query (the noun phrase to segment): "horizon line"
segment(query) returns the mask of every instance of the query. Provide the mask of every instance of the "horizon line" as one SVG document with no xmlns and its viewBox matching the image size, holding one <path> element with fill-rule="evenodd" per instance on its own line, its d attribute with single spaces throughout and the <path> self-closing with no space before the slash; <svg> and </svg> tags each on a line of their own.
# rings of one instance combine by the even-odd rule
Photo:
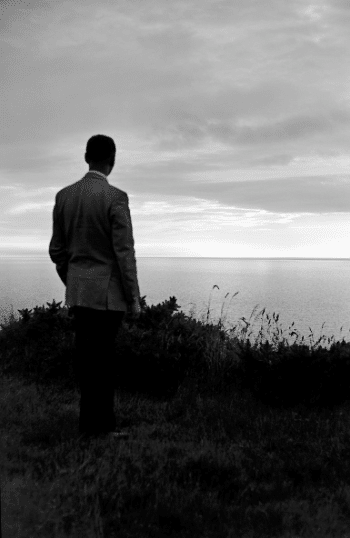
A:
<svg viewBox="0 0 350 538">
<path fill-rule="evenodd" d="M 163 258 L 196 259 L 233 259 L 231 260 L 239 259 L 250 260 L 248 259 L 257 260 L 277 260 L 281 259 L 286 260 L 327 260 L 350 261 L 350 258 L 342 257 L 344 258 L 334 257 L 303 257 L 281 256 L 272 256 L 268 257 L 256 256 L 232 256 L 228 257 L 218 256 L 134 256 L 138 259 L 143 258 L 147 259 L 152 258 Z M 50 259 L 49 255 L 16 255 L 1 255 L 0 253 L 0 258 L 41 258 Z"/>
</svg>

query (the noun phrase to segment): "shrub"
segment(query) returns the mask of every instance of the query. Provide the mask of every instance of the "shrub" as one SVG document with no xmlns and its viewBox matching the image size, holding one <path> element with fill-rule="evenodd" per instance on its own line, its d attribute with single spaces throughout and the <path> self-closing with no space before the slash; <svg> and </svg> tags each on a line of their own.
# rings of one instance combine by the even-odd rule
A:
<svg viewBox="0 0 350 538">
<path fill-rule="evenodd" d="M 241 345 L 242 353 L 242 374 L 244 386 L 248 388 L 265 403 L 276 406 L 293 406 L 301 403 L 307 406 L 334 406 L 350 398 L 350 343 L 343 342 L 334 343 L 330 349 L 320 347 L 313 349 L 305 345 L 295 344 L 289 346 L 284 343 L 279 345 L 276 349 L 268 342 L 260 346 L 252 346 L 249 341 Z"/>
<path fill-rule="evenodd" d="M 316 344 L 309 346 L 302 342 L 289 345 L 284 337 L 281 342 L 273 333 L 264 341 L 262 328 L 253 345 L 244 333 L 227 336 L 220 323 L 216 325 L 195 320 L 181 312 L 174 296 L 157 305 L 148 306 L 144 296 L 140 301 L 142 312 L 138 320 L 124 319 L 115 343 L 116 357 L 114 375 L 116 387 L 123 388 L 132 392 L 143 392 L 158 398 L 168 398 L 174 395 L 184 381 L 189 379 L 197 391 L 209 392 L 225 391 L 229 386 L 233 391 L 238 387 L 250 390 L 261 402 L 276 406 L 289 406 L 301 403 L 310 406 L 331 406 L 339 404 L 350 397 L 350 342 L 333 342 L 329 350 Z M 19 310 L 20 320 L 12 319 L 7 325 L 1 324 L 0 339 L 0 364 L 2 371 L 42 384 L 62 383 L 69 389 L 78 386 L 73 367 L 74 343 L 74 320 L 67 308 L 54 301 L 47 304 L 48 308 L 36 306 L 33 310 Z"/>
</svg>

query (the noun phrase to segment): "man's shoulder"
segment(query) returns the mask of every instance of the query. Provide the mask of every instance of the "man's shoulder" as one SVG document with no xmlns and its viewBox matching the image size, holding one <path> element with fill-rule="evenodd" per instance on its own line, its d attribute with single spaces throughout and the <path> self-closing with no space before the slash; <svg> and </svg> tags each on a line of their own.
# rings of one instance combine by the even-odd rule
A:
<svg viewBox="0 0 350 538">
<path fill-rule="evenodd" d="M 67 186 L 58 191 L 57 196 L 63 196 L 68 195 L 72 193 L 77 190 L 77 189 L 82 182 L 84 178 L 82 178 L 74 183 Z M 110 195 L 123 198 L 128 200 L 128 194 L 124 191 L 115 186 L 110 184 L 107 181 L 107 189 Z"/>
<path fill-rule="evenodd" d="M 77 181 L 64 187 L 57 192 L 57 196 L 66 195 L 72 192 L 74 192 L 82 181 L 82 179 L 81 179 Z"/>
<path fill-rule="evenodd" d="M 109 188 L 110 188 L 112 193 L 117 194 L 124 197 L 128 197 L 127 193 L 119 188 L 109 184 Z"/>
</svg>

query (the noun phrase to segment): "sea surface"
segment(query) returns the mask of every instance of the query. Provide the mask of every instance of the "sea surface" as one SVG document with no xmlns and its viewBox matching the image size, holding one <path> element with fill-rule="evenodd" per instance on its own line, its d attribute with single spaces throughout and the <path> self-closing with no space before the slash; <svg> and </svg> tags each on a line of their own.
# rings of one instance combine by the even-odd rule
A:
<svg viewBox="0 0 350 538">
<path fill-rule="evenodd" d="M 278 324 L 286 337 L 294 329 L 308 340 L 311 332 L 315 342 L 322 334 L 327 338 L 350 341 L 350 260 L 309 259 L 177 258 L 141 258 L 136 259 L 141 296 L 146 296 L 147 305 L 158 304 L 175 295 L 181 311 L 198 319 L 215 323 L 221 318 L 225 328 L 229 329 L 237 325 L 246 326 L 244 318 L 256 332 L 261 326 L 261 316 L 253 317 L 264 308 L 270 317 L 279 314 Z M 0 319 L 2 323 L 11 310 L 19 318 L 17 310 L 45 305 L 53 300 L 65 302 L 65 287 L 57 275 L 55 266 L 49 258 L 1 257 L 0 262 Z"/>
</svg>

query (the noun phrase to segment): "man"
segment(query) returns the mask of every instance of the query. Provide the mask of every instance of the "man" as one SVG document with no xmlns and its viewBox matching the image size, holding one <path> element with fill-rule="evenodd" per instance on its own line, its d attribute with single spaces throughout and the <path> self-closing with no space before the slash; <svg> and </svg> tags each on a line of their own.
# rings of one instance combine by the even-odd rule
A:
<svg viewBox="0 0 350 538">
<path fill-rule="evenodd" d="M 114 345 L 116 336 L 126 313 L 136 320 L 140 314 L 139 292 L 132 225 L 127 193 L 109 184 L 107 178 L 115 164 L 116 147 L 112 138 L 104 135 L 94 135 L 87 142 L 85 157 L 89 170 L 81 180 L 60 190 L 56 195 L 53 213 L 53 233 L 49 248 L 49 254 L 61 279 L 66 286 L 66 304 L 74 317 L 76 354 L 75 367 L 80 389 L 80 403 L 79 430 L 83 437 L 106 435 L 116 438 L 127 438 L 128 434 L 117 429 L 114 408 L 113 362 L 115 351 Z"/>
</svg>

